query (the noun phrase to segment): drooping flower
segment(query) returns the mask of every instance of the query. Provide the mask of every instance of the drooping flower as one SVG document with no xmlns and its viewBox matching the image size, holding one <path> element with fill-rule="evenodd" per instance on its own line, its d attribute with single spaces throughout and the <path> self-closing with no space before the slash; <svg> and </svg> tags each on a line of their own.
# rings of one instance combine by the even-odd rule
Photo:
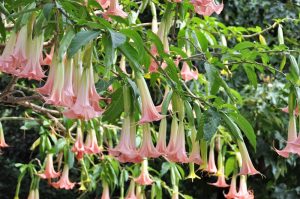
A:
<svg viewBox="0 0 300 199">
<path fill-rule="evenodd" d="M 109 16 L 118 16 L 124 18 L 126 18 L 128 16 L 126 12 L 123 11 L 121 6 L 119 4 L 118 0 L 110 0 L 109 5 L 109 7 L 107 11 L 103 12 L 103 16 L 104 18 L 109 20 L 110 19 Z"/>
<path fill-rule="evenodd" d="M 29 192 L 28 198 L 26 199 L 35 199 L 35 190 L 33 189 L 32 188 Z"/>
<path fill-rule="evenodd" d="M 254 167 L 250 158 L 248 151 L 244 142 L 245 141 L 238 140 L 237 142 L 239 150 L 240 150 L 242 162 L 242 166 L 240 170 L 240 174 L 243 175 L 252 175 L 259 174 L 259 173 Z"/>
<path fill-rule="evenodd" d="M 192 150 L 190 154 L 189 159 L 188 161 L 192 163 L 197 163 L 195 164 L 201 165 L 203 163 L 202 159 L 200 155 L 200 146 L 199 141 L 196 140 L 197 131 L 196 130 L 195 126 L 193 126 L 192 129 L 192 137 L 191 135 L 192 143 Z"/>
<path fill-rule="evenodd" d="M 0 71 L 5 72 L 9 71 L 10 69 L 11 63 L 10 65 L 11 57 L 12 53 L 13 55 L 14 48 L 16 43 L 17 35 L 13 30 L 10 35 L 10 37 L 7 42 L 2 54 L 0 57 Z"/>
<path fill-rule="evenodd" d="M 91 65 L 90 64 L 89 71 L 89 96 L 90 102 L 95 111 L 102 113 L 103 111 L 99 105 L 99 100 L 102 99 L 99 95 L 96 90 L 94 78 L 93 66 Z"/>
<path fill-rule="evenodd" d="M 230 186 L 229 190 L 230 191 L 226 194 L 223 193 L 225 198 L 228 199 L 236 199 L 237 191 L 236 184 L 236 180 L 237 176 L 235 173 L 232 177 Z"/>
<path fill-rule="evenodd" d="M 115 148 L 111 149 L 109 149 L 109 154 L 113 156 L 123 163 L 128 162 L 139 162 L 142 160 L 139 156 L 136 150 L 135 143 L 132 142 L 134 142 L 131 138 L 133 133 L 134 134 L 136 133 L 132 131 L 131 130 L 131 120 L 130 116 L 128 116 L 123 119 L 123 121 L 121 135 L 119 143 Z M 135 140 L 135 135 L 133 135 L 134 137 Z"/>
<path fill-rule="evenodd" d="M 178 130 L 178 120 L 176 116 L 173 116 L 171 126 L 171 133 L 167 148 L 166 154 L 170 153 L 175 150 L 176 143 Z"/>
<path fill-rule="evenodd" d="M 60 172 L 56 172 L 54 169 L 53 162 L 53 154 L 49 153 L 51 154 L 47 154 L 46 160 L 46 164 L 44 173 L 42 173 L 38 174 L 38 176 L 44 179 L 47 179 L 56 178 L 60 176 Z"/>
<path fill-rule="evenodd" d="M 6 147 L 8 147 L 8 143 L 7 145 L 5 141 L 4 133 L 1 121 L 0 123 L 0 149 Z"/>
<path fill-rule="evenodd" d="M 35 190 L 35 199 L 39 199 L 39 189 L 37 187 Z"/>
<path fill-rule="evenodd" d="M 97 154 L 101 152 L 100 148 L 99 148 L 95 129 L 90 129 L 89 131 L 86 139 L 84 148 L 86 153 L 89 154 Z"/>
<path fill-rule="evenodd" d="M 206 141 L 203 139 L 201 139 L 200 142 L 200 151 L 202 160 L 202 164 L 200 165 L 200 169 L 207 170 L 208 166 L 207 153 L 208 146 Z"/>
<path fill-rule="evenodd" d="M 236 195 L 238 199 L 254 199 L 254 196 L 251 190 L 250 192 L 247 188 L 247 181 L 246 183 L 247 177 L 244 175 L 240 175 L 240 181 L 239 190 L 237 194 Z"/>
<path fill-rule="evenodd" d="M 217 187 L 221 187 L 223 188 L 228 187 L 230 186 L 226 183 L 224 171 L 223 158 L 222 154 L 223 153 L 219 152 L 218 157 L 218 170 L 217 175 L 218 177 L 217 182 L 213 183 L 209 183 L 209 184 Z"/>
<path fill-rule="evenodd" d="M 81 51 L 78 51 L 74 56 L 74 62 L 73 60 L 74 65 L 73 76 L 72 74 L 73 81 L 72 79 L 73 84 L 73 88 L 74 94 L 77 94 L 80 88 L 81 82 L 81 78 L 83 70 L 82 62 L 81 53 L 82 55 Z"/>
<path fill-rule="evenodd" d="M 178 186 L 174 186 L 173 189 L 172 195 L 172 199 L 179 199 L 179 195 Z"/>
<path fill-rule="evenodd" d="M 90 78 L 90 73 L 88 69 L 84 69 L 81 79 L 81 83 L 79 91 L 77 94 L 77 98 L 75 104 L 68 110 L 63 113 L 67 118 L 76 119 L 84 119 L 86 120 L 91 119 L 97 117 L 101 115 L 101 112 L 94 109 L 94 108 L 91 104 L 89 97 L 89 92 Z"/>
<path fill-rule="evenodd" d="M 284 149 L 280 150 L 275 149 L 275 150 L 279 155 L 283 157 L 288 158 L 290 153 L 298 153 L 296 152 L 300 151 L 299 148 L 295 144 L 297 141 L 297 133 L 296 122 L 296 118 L 293 114 L 290 118 L 289 122 L 288 133 L 288 137 L 287 144 Z"/>
<path fill-rule="evenodd" d="M 30 38 L 26 38 L 30 41 L 27 41 L 27 49 L 26 54 L 27 60 L 25 66 L 21 69 L 19 73 L 14 73 L 19 77 L 21 77 L 31 79 L 40 80 L 45 77 L 42 67 L 41 68 L 40 58 L 42 55 L 42 51 L 44 38 L 43 33 L 39 35 L 32 39 Z"/>
<path fill-rule="evenodd" d="M 210 146 L 209 152 L 209 156 L 208 165 L 206 171 L 210 173 L 215 173 L 217 172 L 217 168 L 215 162 L 215 157 L 214 146 L 214 142 L 212 139 Z"/>
<path fill-rule="evenodd" d="M 219 4 L 216 4 L 215 0 L 191 0 L 191 4 L 193 4 L 195 12 L 199 14 L 199 15 L 208 16 L 209 16 L 215 12 L 215 13 L 220 14 L 222 11 L 224 7 L 224 6 L 223 2 Z"/>
<path fill-rule="evenodd" d="M 102 186 L 103 184 L 103 190 L 102 194 L 101 199 L 110 199 L 109 189 L 109 185 L 105 182 L 103 180 Z"/>
<path fill-rule="evenodd" d="M 153 180 L 150 178 L 148 170 L 148 163 L 147 159 L 144 159 L 141 166 L 141 172 L 138 178 L 135 178 L 134 181 L 140 185 L 149 185 L 153 183 Z"/>
<path fill-rule="evenodd" d="M 125 199 L 137 199 L 136 195 L 135 194 L 135 184 L 134 180 L 131 180 L 129 188 L 126 196 Z"/>
<path fill-rule="evenodd" d="M 104 10 L 105 9 L 110 5 L 110 0 L 96 0 Z"/>
<path fill-rule="evenodd" d="M 75 183 L 70 182 L 69 179 L 69 168 L 67 164 L 64 165 L 64 166 L 62 175 L 60 179 L 58 180 L 60 181 L 54 182 L 53 181 L 52 186 L 58 189 L 67 189 L 65 190 L 73 189 L 75 185 Z"/>
<path fill-rule="evenodd" d="M 48 55 L 46 52 L 45 57 L 44 59 L 43 56 L 41 56 L 40 61 L 41 65 L 51 65 L 54 53 L 55 46 L 53 45 L 51 48 L 50 52 Z"/>
<path fill-rule="evenodd" d="M 172 161 L 175 162 L 183 163 L 187 163 L 188 162 L 188 158 L 186 153 L 185 144 L 185 138 L 184 125 L 183 121 L 179 121 L 178 132 L 176 138 L 176 144 L 173 151 L 168 151 L 167 158 Z"/>
<path fill-rule="evenodd" d="M 142 125 L 143 131 L 143 137 L 142 144 L 138 152 L 139 156 L 143 157 L 144 158 L 156 158 L 160 156 L 161 155 L 156 149 L 153 144 L 151 134 L 150 128 L 150 124 L 144 124 Z"/>
<path fill-rule="evenodd" d="M 154 105 L 148 88 L 145 80 L 141 74 L 137 74 L 136 82 L 141 96 L 142 106 L 142 116 L 139 122 L 141 124 L 150 122 L 157 121 L 162 119 L 162 116 L 159 114 Z"/>
<path fill-rule="evenodd" d="M 299 114 L 299 107 L 297 106 L 294 112 L 294 114 L 298 116 Z M 289 113 L 288 106 L 281 109 L 281 110 L 286 113 Z"/>
<path fill-rule="evenodd" d="M 192 79 L 197 80 L 198 78 L 198 73 L 197 69 L 194 70 L 190 69 L 189 65 L 185 62 L 184 62 L 182 67 L 181 72 L 182 79 L 186 82 L 192 80 Z"/>
<path fill-rule="evenodd" d="M 66 107 L 71 107 L 74 103 L 75 95 L 73 89 L 73 83 L 72 79 L 73 69 L 73 60 L 71 59 L 66 59 L 65 62 L 64 84 L 62 94 L 62 101 L 61 105 L 62 105 Z"/>
<path fill-rule="evenodd" d="M 164 154 L 165 153 L 167 148 L 166 143 L 166 136 L 167 126 L 167 122 L 166 118 L 163 118 L 160 123 L 159 132 L 158 140 L 156 146 L 157 151 L 162 154 Z"/>
<path fill-rule="evenodd" d="M 77 159 L 82 159 L 85 152 L 85 147 L 83 141 L 83 135 L 80 125 L 78 125 L 77 130 L 77 134 L 75 143 L 72 148 L 72 153 L 73 151 L 76 155 Z"/>
</svg>

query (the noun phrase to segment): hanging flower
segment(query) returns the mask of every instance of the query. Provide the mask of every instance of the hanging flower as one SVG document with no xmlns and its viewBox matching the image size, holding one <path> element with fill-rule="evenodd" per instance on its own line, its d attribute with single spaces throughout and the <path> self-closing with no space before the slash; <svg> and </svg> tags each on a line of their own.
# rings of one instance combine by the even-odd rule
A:
<svg viewBox="0 0 300 199">
<path fill-rule="evenodd" d="M 178 134 L 177 132 L 176 140 L 176 144 L 173 151 L 168 151 L 167 158 L 172 161 L 175 162 L 183 163 L 187 163 L 188 162 L 188 158 L 186 153 L 185 144 L 185 138 L 184 125 L 183 121 L 179 121 Z"/>
<path fill-rule="evenodd" d="M 150 124 L 144 124 L 142 125 L 143 131 L 143 139 L 141 147 L 138 152 L 139 156 L 140 156 L 144 158 L 156 158 L 160 156 L 161 155 L 156 149 L 153 144 L 150 129 Z"/>
<path fill-rule="evenodd" d="M 237 193 L 236 184 L 236 180 L 237 176 L 235 173 L 232 177 L 229 191 L 226 195 L 225 193 L 224 196 L 226 199 L 236 199 Z"/>
<path fill-rule="evenodd" d="M 86 139 L 84 148 L 86 153 L 89 154 L 97 154 L 101 152 L 100 148 L 99 148 L 95 129 L 90 129 L 89 131 Z"/>
<path fill-rule="evenodd" d="M 182 65 L 181 73 L 182 79 L 186 82 L 192 80 L 192 79 L 197 80 L 198 78 L 198 73 L 197 69 L 193 70 L 190 69 L 189 65 L 185 62 L 183 62 L 183 67 Z"/>
<path fill-rule="evenodd" d="M 6 72 L 10 71 L 11 63 L 10 65 L 11 57 L 11 56 L 13 53 L 17 38 L 17 35 L 13 30 L 10 35 L 10 37 L 7 42 L 2 54 L 0 57 L 0 71 L 5 72 Z"/>
<path fill-rule="evenodd" d="M 27 199 L 36 199 L 35 196 L 35 191 L 36 190 L 32 189 L 30 191 Z"/>
<path fill-rule="evenodd" d="M 102 113 L 103 111 L 99 105 L 99 100 L 103 99 L 104 98 L 100 97 L 96 90 L 94 78 L 93 66 L 91 65 L 90 64 L 89 71 L 89 96 L 90 102 L 95 111 L 100 112 Z"/>
<path fill-rule="evenodd" d="M 110 5 L 110 0 L 96 0 L 104 10 L 105 9 Z"/>
<path fill-rule="evenodd" d="M 151 96 L 148 88 L 144 78 L 143 78 L 141 74 L 137 74 L 136 82 L 141 96 L 142 106 L 142 117 L 139 122 L 140 123 L 146 123 L 161 120 L 162 118 L 162 117 L 158 112 L 155 107 L 151 98 Z"/>
<path fill-rule="evenodd" d="M 165 153 L 167 149 L 166 144 L 166 136 L 167 126 L 167 122 L 166 118 L 163 118 L 160 123 L 159 132 L 158 140 L 156 146 L 157 151 L 162 154 L 164 154 Z"/>
<path fill-rule="evenodd" d="M 107 11 L 103 12 L 103 17 L 106 19 L 110 20 L 109 16 L 118 16 L 124 18 L 126 18 L 128 16 L 127 13 L 122 10 L 122 6 L 120 6 L 118 0 L 110 0 L 110 2 L 109 7 Z"/>
<path fill-rule="evenodd" d="M 191 0 L 191 4 L 193 4 L 195 12 L 199 14 L 199 15 L 208 16 L 209 16 L 215 12 L 215 13 L 220 14 L 222 11 L 224 7 L 223 1 L 221 4 L 216 4 L 215 0 Z"/>
<path fill-rule="evenodd" d="M 149 185 L 153 183 L 153 180 L 150 178 L 148 170 L 148 163 L 147 159 L 144 159 L 141 166 L 141 172 L 138 178 L 135 178 L 134 181 L 140 185 Z"/>
<path fill-rule="evenodd" d="M 137 199 L 136 195 L 135 194 L 135 184 L 134 180 L 131 180 L 130 184 L 129 189 L 125 198 L 126 199 Z"/>
<path fill-rule="evenodd" d="M 177 134 L 178 130 L 178 120 L 176 116 L 173 116 L 171 126 L 171 133 L 169 141 L 167 148 L 166 154 L 168 155 L 170 153 L 175 150 Z"/>
<path fill-rule="evenodd" d="M 26 38 L 29 40 L 27 44 L 28 45 L 26 50 L 27 50 L 26 54 L 27 60 L 25 66 L 19 71 L 21 72 L 14 74 L 20 77 L 31 79 L 40 80 L 45 77 L 44 73 L 41 67 L 40 58 L 42 56 L 42 52 L 44 37 L 42 33 L 41 35 L 37 36 L 33 39 L 29 38 Z"/>
<path fill-rule="evenodd" d="M 107 183 L 103 181 L 102 186 L 103 184 L 103 190 L 102 194 L 101 199 L 110 199 L 109 191 L 109 187 Z"/>
<path fill-rule="evenodd" d="M 10 146 L 7 144 L 6 144 L 5 140 L 4 133 L 1 121 L 0 124 L 0 149 L 3 148 Z"/>
<path fill-rule="evenodd" d="M 191 135 L 192 143 L 192 150 L 190 154 L 189 159 L 188 161 L 192 163 L 197 163 L 195 164 L 201 165 L 203 163 L 202 159 L 200 155 L 200 146 L 199 141 L 196 141 L 196 137 L 197 133 L 195 126 L 193 126 L 192 129 L 192 137 Z"/>
<path fill-rule="evenodd" d="M 209 156 L 208 166 L 206 171 L 210 173 L 215 173 L 217 172 L 217 168 L 215 162 L 214 144 L 214 141 L 212 140 L 210 145 Z"/>
<path fill-rule="evenodd" d="M 39 57 L 41 57 L 40 60 L 41 65 L 51 65 L 54 53 L 55 46 L 53 45 L 51 48 L 50 52 L 48 55 L 46 52 L 45 57 L 44 59 L 42 55 Z"/>
<path fill-rule="evenodd" d="M 64 165 L 64 166 L 62 175 L 59 181 L 55 182 L 52 183 L 52 186 L 58 189 L 67 189 L 65 190 L 73 189 L 75 185 L 75 183 L 70 182 L 69 179 L 69 168 L 67 164 Z"/>
<path fill-rule="evenodd" d="M 217 187 L 221 187 L 223 188 L 228 187 L 230 186 L 226 183 L 225 176 L 224 172 L 223 159 L 222 155 L 219 152 L 219 166 L 218 164 L 219 168 L 217 174 L 218 177 L 217 182 L 213 183 L 207 183 L 209 184 Z"/>
<path fill-rule="evenodd" d="M 245 144 L 244 141 L 242 141 L 238 140 L 237 142 L 241 155 L 242 162 L 242 166 L 240 172 L 241 175 L 254 175 L 259 173 L 254 167 L 251 160 Z"/>
<path fill-rule="evenodd" d="M 53 162 L 53 154 L 47 154 L 46 161 L 46 165 L 44 173 L 42 173 L 38 174 L 38 176 L 44 179 L 47 179 L 56 178 L 60 176 L 60 172 L 56 172 L 54 169 Z"/>
<path fill-rule="evenodd" d="M 72 79 L 73 69 L 73 60 L 71 59 L 66 59 L 65 62 L 64 84 L 62 94 L 62 101 L 61 105 L 62 105 L 66 107 L 71 107 L 74 103 L 75 95 L 73 89 L 73 83 Z"/>
<path fill-rule="evenodd" d="M 237 198 L 242 199 L 254 199 L 254 196 L 252 192 L 250 191 L 248 191 L 247 186 L 247 184 L 246 179 L 247 179 L 245 175 L 240 175 L 240 184 L 238 193 L 236 194 Z"/>
<path fill-rule="evenodd" d="M 78 159 L 82 159 L 85 152 L 85 147 L 83 141 L 83 136 L 82 131 L 80 126 L 78 126 L 77 129 L 77 134 L 75 143 L 72 148 L 72 152 L 76 153 L 77 160 Z"/>
</svg>

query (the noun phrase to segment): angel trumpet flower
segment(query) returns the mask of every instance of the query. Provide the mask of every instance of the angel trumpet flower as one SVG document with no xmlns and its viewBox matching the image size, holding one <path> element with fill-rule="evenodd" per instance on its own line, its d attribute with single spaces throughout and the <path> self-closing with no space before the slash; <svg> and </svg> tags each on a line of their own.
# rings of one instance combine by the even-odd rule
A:
<svg viewBox="0 0 300 199">
<path fill-rule="evenodd" d="M 77 98 L 75 104 L 68 110 L 63 113 L 67 118 L 76 119 L 83 119 L 88 120 L 97 117 L 101 115 L 101 112 L 94 109 L 94 108 L 91 104 L 89 97 L 89 92 L 90 78 L 90 71 L 86 69 L 83 72 L 81 79 L 81 83 L 80 88 L 77 94 Z"/>
<path fill-rule="evenodd" d="M 110 0 L 96 0 L 104 10 L 105 9 L 108 7 L 109 7 L 110 3 Z"/>
<path fill-rule="evenodd" d="M 76 141 L 72 148 L 72 152 L 76 153 L 77 160 L 78 159 L 82 159 L 85 152 L 85 147 L 83 141 L 83 136 L 82 131 L 80 126 L 77 127 L 77 132 Z"/>
<path fill-rule="evenodd" d="M 136 82 L 141 96 L 142 106 L 142 117 L 139 122 L 141 124 L 150 122 L 157 121 L 162 119 L 162 116 L 159 114 L 154 105 L 148 88 L 145 80 L 141 74 L 137 74 Z"/>
<path fill-rule="evenodd" d="M 210 173 L 215 173 L 217 172 L 217 168 L 215 162 L 214 146 L 214 140 L 212 140 L 210 145 L 209 154 L 209 158 L 208 165 L 206 171 Z"/>
<path fill-rule="evenodd" d="M 247 188 L 247 184 L 246 179 L 248 178 L 244 175 L 241 175 L 240 178 L 240 184 L 238 193 L 236 194 L 236 198 L 241 199 L 254 199 L 254 196 L 252 192 L 250 190 L 249 192 Z"/>
<path fill-rule="evenodd" d="M 69 179 L 69 168 L 67 164 L 64 165 L 64 166 L 62 175 L 59 181 L 52 183 L 52 186 L 58 189 L 67 189 L 65 190 L 73 189 L 75 185 L 75 183 L 70 182 Z"/>
<path fill-rule="evenodd" d="M 51 48 L 50 52 L 48 55 L 46 52 L 45 57 L 44 59 L 42 55 L 41 57 L 41 61 L 40 59 L 41 65 L 51 65 L 54 53 L 55 46 L 53 45 Z"/>
<path fill-rule="evenodd" d="M 159 135 L 157 145 L 156 143 L 156 148 L 159 153 L 163 154 L 165 153 L 167 149 L 166 144 L 166 136 L 167 126 L 167 122 L 166 118 L 163 118 L 160 123 L 159 131 Z"/>
<path fill-rule="evenodd" d="M 82 67 L 83 63 L 81 57 L 81 51 L 77 52 L 74 56 L 74 60 L 73 62 L 74 68 L 72 76 L 73 86 L 73 90 L 75 94 L 77 94 L 79 90 L 81 83 L 82 82 L 80 82 L 83 70 L 83 65 Z"/>
<path fill-rule="evenodd" d="M 46 161 L 46 165 L 44 173 L 42 173 L 38 174 L 38 176 L 44 179 L 47 179 L 56 178 L 60 176 L 60 172 L 56 172 L 54 169 L 53 164 L 53 154 L 47 154 Z"/>
<path fill-rule="evenodd" d="M 110 199 L 109 191 L 109 187 L 107 183 L 105 182 L 101 183 L 103 184 L 103 190 L 102 194 L 101 199 Z"/>
<path fill-rule="evenodd" d="M 244 141 L 238 140 L 237 142 L 239 150 L 240 150 L 242 162 L 242 166 L 240 172 L 241 175 L 252 175 L 259 174 L 259 173 L 254 167 L 251 160 L 245 144 Z"/>
<path fill-rule="evenodd" d="M 199 14 L 199 15 L 208 16 L 209 16 L 215 12 L 215 13 L 220 14 L 222 11 L 224 7 L 223 1 L 221 4 L 216 4 L 215 0 L 191 0 L 192 5 L 193 4 L 195 12 Z"/>
<path fill-rule="evenodd" d="M 65 68 L 64 79 L 64 83 L 62 95 L 62 105 L 66 107 L 71 107 L 74 103 L 75 95 L 73 89 L 72 75 L 73 73 L 73 60 L 71 59 L 66 59 L 65 62 Z"/>
<path fill-rule="evenodd" d="M 126 199 L 137 199 L 136 195 L 135 194 L 135 184 L 134 180 L 131 180 L 128 192 L 125 198 Z"/>
<path fill-rule="evenodd" d="M 218 158 L 218 168 L 219 166 L 217 174 L 218 177 L 217 182 L 213 183 L 209 183 L 209 184 L 217 187 L 221 187 L 223 188 L 228 187 L 230 186 L 226 183 L 224 171 L 223 158 L 221 151 L 219 151 Z"/>
<path fill-rule="evenodd" d="M 181 70 L 181 74 L 182 78 L 185 82 L 192 80 L 192 79 L 197 80 L 198 78 L 198 73 L 197 69 L 194 70 L 190 69 L 189 65 L 185 62 L 184 61 L 183 66 Z"/>
<path fill-rule="evenodd" d="M 7 42 L 2 54 L 0 57 L 0 71 L 5 72 L 9 71 L 11 66 L 10 62 L 11 60 L 11 56 L 13 53 L 17 37 L 17 34 L 13 31 L 12 30 L 9 40 Z"/>
<path fill-rule="evenodd" d="M 35 191 L 36 190 L 32 189 L 30 191 L 27 199 L 36 199 L 35 195 Z"/>
<path fill-rule="evenodd" d="M 103 111 L 99 105 L 99 100 L 102 99 L 97 92 L 95 86 L 94 76 L 93 67 L 94 66 L 90 65 L 89 70 L 89 96 L 90 102 L 95 111 L 100 112 L 102 113 Z"/>
<path fill-rule="evenodd" d="M 195 163 L 199 165 L 201 165 L 203 163 L 202 159 L 200 155 L 200 146 L 199 141 L 196 141 L 196 137 L 197 131 L 194 125 L 192 128 L 192 137 L 191 135 L 192 143 L 192 150 L 190 154 L 188 162 L 189 161 L 191 163 Z"/>
<path fill-rule="evenodd" d="M 161 155 L 156 149 L 153 144 L 151 134 L 150 128 L 150 124 L 144 124 L 142 125 L 143 131 L 143 139 L 141 147 L 138 152 L 139 156 L 143 157 L 144 158 L 156 158 L 160 156 Z"/>
<path fill-rule="evenodd" d="M 171 133 L 170 138 L 166 151 L 167 155 L 171 152 L 175 150 L 176 143 L 176 139 L 178 130 L 178 120 L 176 116 L 173 116 L 172 122 L 171 125 Z"/>
<path fill-rule="evenodd" d="M 126 12 L 123 11 L 121 6 L 119 4 L 118 0 L 110 0 L 110 2 L 109 7 L 107 11 L 103 13 L 103 17 L 106 19 L 110 19 L 109 16 L 118 16 L 124 18 L 126 18 L 128 16 Z"/>
<path fill-rule="evenodd" d="M 96 131 L 94 129 L 90 129 L 87 136 L 85 144 L 84 149 L 87 154 L 97 154 L 101 152 L 100 148 L 99 148 L 97 139 L 96 135 Z"/>
<path fill-rule="evenodd" d="M 167 157 L 170 160 L 174 162 L 186 163 L 188 162 L 188 158 L 186 153 L 185 144 L 185 138 L 184 125 L 183 121 L 180 121 L 179 123 L 178 132 L 176 138 L 176 143 L 175 147 L 173 151 L 169 151 Z"/>
<path fill-rule="evenodd" d="M 1 121 L 0 123 L 0 149 L 3 148 L 8 147 L 8 143 L 7 145 L 5 141 L 4 133 Z"/>
<path fill-rule="evenodd" d="M 153 180 L 150 178 L 148 170 L 148 163 L 147 159 L 144 159 L 141 166 L 141 172 L 138 178 L 135 178 L 134 181 L 140 185 L 149 185 L 153 183 Z"/>
<path fill-rule="evenodd" d="M 236 181 L 237 176 L 235 173 L 232 177 L 230 186 L 229 190 L 230 191 L 226 194 L 223 193 L 225 198 L 228 199 L 236 199 L 237 194 Z"/>
<path fill-rule="evenodd" d="M 21 69 L 20 73 L 16 73 L 17 76 L 30 79 L 40 80 L 45 77 L 44 73 L 41 67 L 40 58 L 42 55 L 42 51 L 44 38 L 43 33 L 42 34 L 32 39 L 30 38 L 26 38 L 29 40 L 27 48 L 27 61 L 25 66 Z"/>
<path fill-rule="evenodd" d="M 297 135 L 296 122 L 296 118 L 293 114 L 290 118 L 289 122 L 288 133 L 288 137 L 287 144 L 284 149 L 280 150 L 275 149 L 275 150 L 279 155 L 283 157 L 288 158 L 290 153 L 296 153 L 298 152 L 300 148 L 295 145 L 295 144 L 297 141 Z"/>
<path fill-rule="evenodd" d="M 179 195 L 178 186 L 174 186 L 173 188 L 172 199 L 179 199 Z"/>
</svg>

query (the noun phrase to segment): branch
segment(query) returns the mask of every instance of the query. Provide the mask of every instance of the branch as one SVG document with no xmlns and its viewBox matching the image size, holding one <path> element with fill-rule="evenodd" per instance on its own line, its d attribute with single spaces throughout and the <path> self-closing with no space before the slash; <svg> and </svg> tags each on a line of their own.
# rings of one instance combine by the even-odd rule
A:
<svg viewBox="0 0 300 199">
<path fill-rule="evenodd" d="M 279 24 L 280 23 L 276 22 L 274 24 L 263 30 L 259 32 L 253 34 L 247 35 L 241 35 L 245 38 L 249 38 L 254 37 L 261 35 L 261 34 L 266 32 L 277 27 Z"/>
<path fill-rule="evenodd" d="M 59 111 L 55 110 L 48 109 L 44 107 L 37 105 L 36 104 L 25 101 L 26 102 L 22 101 L 21 102 L 17 102 L 16 104 L 29 108 L 31 108 L 37 112 L 47 114 L 45 115 L 49 114 L 59 116 L 57 117 L 61 116 L 61 113 Z"/>
</svg>

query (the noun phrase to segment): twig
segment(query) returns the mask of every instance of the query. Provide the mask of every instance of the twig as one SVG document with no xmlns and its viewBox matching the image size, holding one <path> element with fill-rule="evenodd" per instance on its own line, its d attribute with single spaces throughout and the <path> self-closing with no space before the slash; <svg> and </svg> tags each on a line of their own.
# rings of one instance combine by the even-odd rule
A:
<svg viewBox="0 0 300 199">
<path fill-rule="evenodd" d="M 280 23 L 276 22 L 274 24 L 263 30 L 259 32 L 253 34 L 247 35 L 241 35 L 245 38 L 249 38 L 261 35 L 261 34 L 270 30 L 276 28 L 276 26 L 280 25 L 278 24 Z"/>
<path fill-rule="evenodd" d="M 17 102 L 16 104 L 29 108 L 31 108 L 36 111 L 42 113 L 48 114 L 49 112 L 49 114 L 59 116 L 57 117 L 61 116 L 61 113 L 59 111 L 55 110 L 48 109 L 41 106 L 37 105 L 36 104 L 25 101 L 26 102 Z"/>
</svg>

